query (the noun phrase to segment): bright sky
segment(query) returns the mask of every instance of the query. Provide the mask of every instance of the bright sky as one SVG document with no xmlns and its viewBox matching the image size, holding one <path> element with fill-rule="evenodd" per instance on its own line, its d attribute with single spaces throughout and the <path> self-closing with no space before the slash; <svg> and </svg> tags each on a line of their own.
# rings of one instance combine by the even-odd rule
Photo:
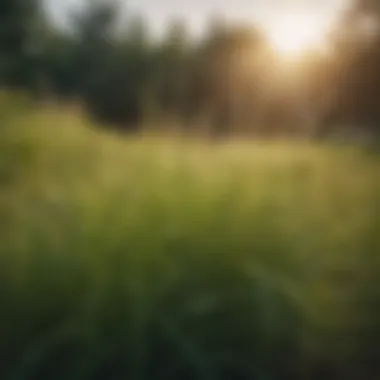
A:
<svg viewBox="0 0 380 380">
<path fill-rule="evenodd" d="M 350 0 L 125 0 L 130 10 L 136 11 L 142 13 L 149 21 L 155 31 L 162 31 L 165 27 L 170 19 L 174 17 L 180 17 L 187 21 L 194 32 L 201 31 L 211 14 L 220 14 L 233 21 L 241 20 L 251 22 L 258 21 L 264 24 L 276 22 L 282 15 L 297 12 L 306 13 L 310 15 L 319 22 L 327 22 Z M 55 19 L 62 20 L 65 8 L 75 5 L 79 5 L 85 0 L 46 0 Z"/>
</svg>

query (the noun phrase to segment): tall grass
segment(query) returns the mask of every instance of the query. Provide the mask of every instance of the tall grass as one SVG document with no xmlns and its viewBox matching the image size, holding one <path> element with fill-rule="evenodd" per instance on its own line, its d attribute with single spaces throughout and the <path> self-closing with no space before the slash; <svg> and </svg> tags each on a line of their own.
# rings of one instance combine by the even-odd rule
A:
<svg viewBox="0 0 380 380">
<path fill-rule="evenodd" d="M 18 112 L 8 112 L 0 127 L 0 376 L 3 380 L 58 379 L 371 379 L 379 377 L 380 301 L 380 166 L 378 156 L 365 154 L 355 147 L 334 147 L 286 143 L 256 144 L 249 142 L 210 144 L 150 137 L 120 138 L 101 132 L 75 115 L 54 109 L 40 110 L 18 105 Z"/>
</svg>

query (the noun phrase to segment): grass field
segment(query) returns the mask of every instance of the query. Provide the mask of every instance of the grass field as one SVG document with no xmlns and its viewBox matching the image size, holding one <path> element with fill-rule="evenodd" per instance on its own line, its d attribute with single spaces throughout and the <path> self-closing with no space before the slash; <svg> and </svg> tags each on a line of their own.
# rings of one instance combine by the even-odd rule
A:
<svg viewBox="0 0 380 380">
<path fill-rule="evenodd" d="M 14 112 L 2 101 L 0 134 L 0 380 L 89 379 L 259 379 L 361 379 L 380 379 L 380 157 L 351 146 L 328 146 L 283 142 L 262 144 L 240 141 L 217 144 L 146 136 L 123 138 L 97 130 L 79 117 L 54 109 L 36 111 L 27 107 Z"/>
</svg>

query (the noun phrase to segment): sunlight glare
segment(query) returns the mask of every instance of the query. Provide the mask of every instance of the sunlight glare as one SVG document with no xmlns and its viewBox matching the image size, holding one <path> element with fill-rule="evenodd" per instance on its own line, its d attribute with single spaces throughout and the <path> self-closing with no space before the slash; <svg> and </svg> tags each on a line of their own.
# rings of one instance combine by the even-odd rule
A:
<svg viewBox="0 0 380 380">
<path fill-rule="evenodd" d="M 268 22 L 265 26 L 265 30 L 267 34 L 270 43 L 277 53 L 291 57 L 299 56 L 308 51 L 321 48 L 323 45 L 327 31 L 327 26 L 323 19 L 319 18 L 312 14 L 304 13 L 296 13 L 294 14 L 283 15 L 275 17 L 272 22 Z"/>
</svg>

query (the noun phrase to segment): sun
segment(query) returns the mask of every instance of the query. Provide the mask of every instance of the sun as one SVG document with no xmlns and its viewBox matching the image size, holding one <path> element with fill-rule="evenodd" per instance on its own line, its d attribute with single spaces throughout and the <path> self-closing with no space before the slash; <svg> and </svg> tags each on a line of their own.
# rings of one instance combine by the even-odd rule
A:
<svg viewBox="0 0 380 380">
<path fill-rule="evenodd" d="M 264 26 L 265 31 L 268 37 L 270 43 L 276 52 L 289 57 L 297 57 L 309 51 L 323 47 L 325 41 L 327 30 L 327 26 L 323 19 L 319 18 L 312 14 L 304 13 L 294 13 L 292 14 L 284 14 L 274 18 Z"/>
</svg>

